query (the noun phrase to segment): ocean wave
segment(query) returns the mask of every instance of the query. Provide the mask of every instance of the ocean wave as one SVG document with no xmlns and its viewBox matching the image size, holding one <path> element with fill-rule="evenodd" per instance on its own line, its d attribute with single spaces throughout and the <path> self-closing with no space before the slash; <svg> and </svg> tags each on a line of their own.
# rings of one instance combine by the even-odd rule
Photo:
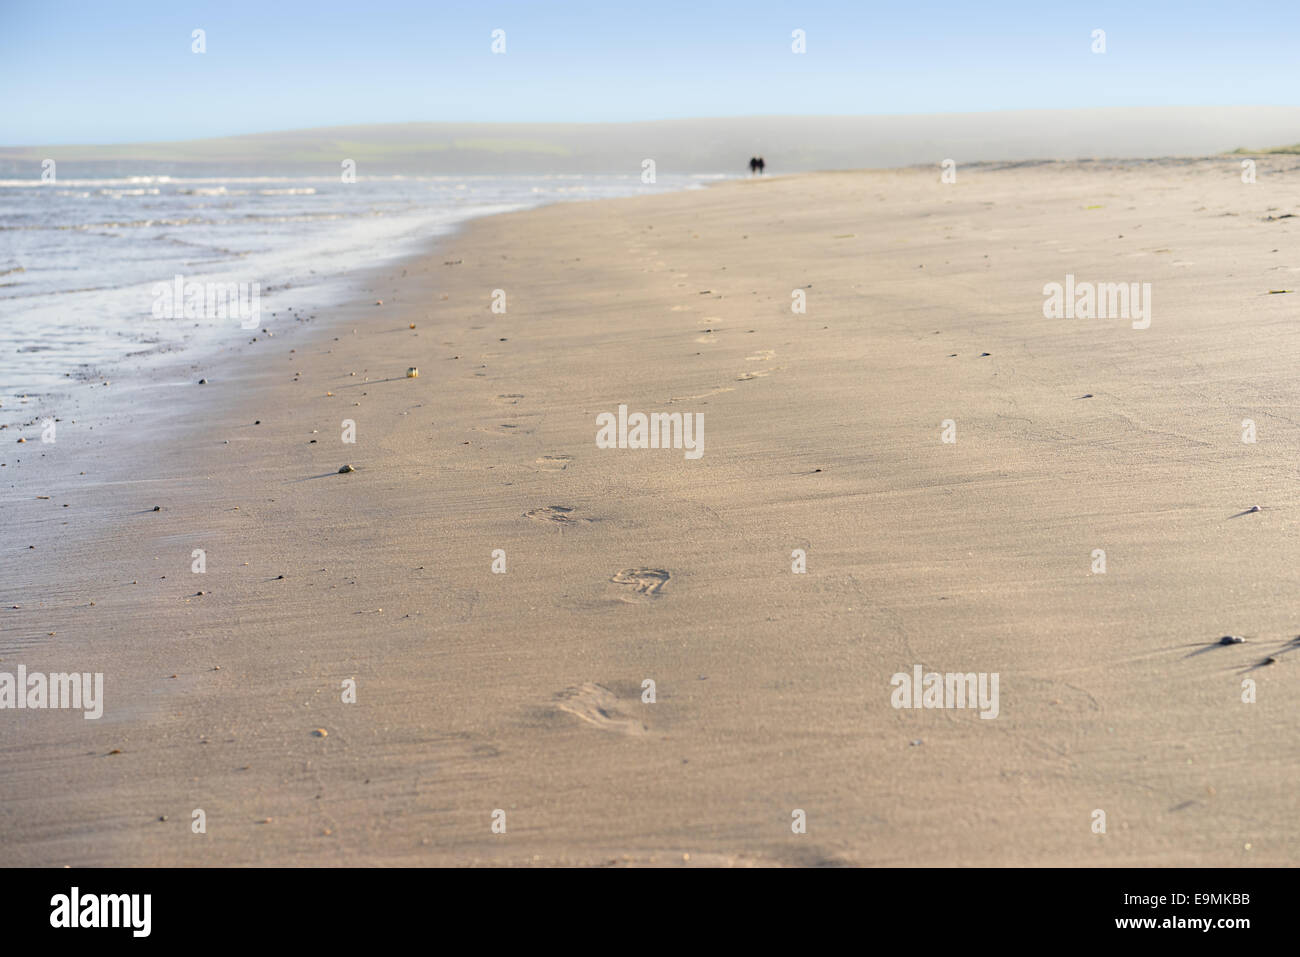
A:
<svg viewBox="0 0 1300 957">
<path fill-rule="evenodd" d="M 195 217 L 180 219 L 156 219 L 73 224 L 53 224 L 8 226 L 0 225 L 0 232 L 9 231 L 36 231 L 43 230 L 66 231 L 83 231 L 101 229 L 114 229 L 162 226 L 183 226 L 201 224 L 218 224 L 216 221 Z"/>
<path fill-rule="evenodd" d="M 247 214 L 239 217 L 218 219 L 198 216 L 181 218 L 169 218 L 165 217 L 145 219 L 71 224 L 0 225 L 0 232 L 53 230 L 58 231 L 86 231 L 102 229 L 130 229 L 160 227 L 203 226 L 219 227 L 251 222 L 271 224 L 282 223 L 300 223 L 381 217 L 386 216 L 382 211 L 365 211 L 307 213 L 301 214 Z"/>
<path fill-rule="evenodd" d="M 168 184 L 175 181 L 171 176 L 159 175 L 161 176 L 137 176 L 115 177 L 79 178 L 74 179 L 60 178 L 47 182 L 37 177 L 26 179 L 0 179 L 0 187 L 15 188 L 45 188 L 57 186 L 78 188 L 97 187 L 126 187 L 159 184 Z"/>
</svg>

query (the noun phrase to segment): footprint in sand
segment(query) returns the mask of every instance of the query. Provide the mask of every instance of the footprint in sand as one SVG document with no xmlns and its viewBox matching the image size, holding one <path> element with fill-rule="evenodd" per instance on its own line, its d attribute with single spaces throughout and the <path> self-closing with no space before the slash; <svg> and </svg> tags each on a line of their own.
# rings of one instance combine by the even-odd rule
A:
<svg viewBox="0 0 1300 957">
<path fill-rule="evenodd" d="M 707 392 L 695 395 L 685 396 L 676 396 L 668 400 L 669 404 L 679 401 L 705 398 L 710 396 L 727 392 L 734 391 L 734 387 L 718 387 Z"/>
<path fill-rule="evenodd" d="M 535 460 L 535 464 L 543 471 L 564 471 L 572 460 L 572 456 L 566 455 L 543 455 Z"/>
<path fill-rule="evenodd" d="M 769 349 L 757 349 L 754 354 L 747 356 L 745 361 L 756 362 L 771 362 L 775 357 L 775 350 Z M 780 367 L 775 369 L 747 370 L 737 377 L 736 381 L 748 381 L 770 375 L 772 371 L 779 371 Z"/>
<path fill-rule="evenodd" d="M 532 428 L 523 427 L 515 423 L 499 423 L 494 428 L 480 427 L 471 427 L 470 431 L 479 433 L 490 436 L 531 435 L 535 430 Z"/>
<path fill-rule="evenodd" d="M 556 709 L 571 714 L 604 731 L 621 734 L 636 735 L 646 734 L 649 729 L 644 723 L 621 712 L 618 708 L 619 700 L 613 692 L 599 684 L 587 683 L 579 687 L 567 689 L 556 695 Z"/>
<path fill-rule="evenodd" d="M 538 522 L 564 526 L 574 526 L 585 523 L 590 523 L 589 519 L 578 518 L 573 516 L 574 508 L 555 505 L 529 510 L 524 516 Z"/>
<path fill-rule="evenodd" d="M 513 394 L 501 394 L 497 396 L 497 399 L 503 403 L 513 405 L 518 404 L 518 400 L 526 397 L 522 394 Z"/>
<path fill-rule="evenodd" d="M 628 568 L 618 572 L 610 579 L 614 583 L 633 586 L 633 594 L 650 598 L 657 597 L 663 586 L 671 577 L 667 570 L 650 568 Z M 637 600 L 625 595 L 621 600 L 628 601 Z"/>
</svg>

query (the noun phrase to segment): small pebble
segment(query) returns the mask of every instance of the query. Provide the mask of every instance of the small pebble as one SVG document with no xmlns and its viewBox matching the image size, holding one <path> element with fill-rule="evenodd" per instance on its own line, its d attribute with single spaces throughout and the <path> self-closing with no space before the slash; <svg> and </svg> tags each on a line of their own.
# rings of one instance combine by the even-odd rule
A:
<svg viewBox="0 0 1300 957">
<path fill-rule="evenodd" d="M 346 464 L 338 470 L 338 474 L 349 473 L 357 470 L 350 464 Z"/>
<path fill-rule="evenodd" d="M 1225 635 L 1219 639 L 1218 645 L 1230 645 L 1246 642 L 1243 637 L 1232 635 Z"/>
</svg>

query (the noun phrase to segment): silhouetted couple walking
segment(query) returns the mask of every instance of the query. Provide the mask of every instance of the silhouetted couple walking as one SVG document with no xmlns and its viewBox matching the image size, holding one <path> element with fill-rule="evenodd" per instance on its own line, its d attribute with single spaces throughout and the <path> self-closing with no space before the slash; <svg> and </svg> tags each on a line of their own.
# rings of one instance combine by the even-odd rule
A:
<svg viewBox="0 0 1300 957">
<path fill-rule="evenodd" d="M 751 157 L 749 164 L 751 175 L 762 175 L 765 168 L 765 160 L 761 157 Z"/>
</svg>

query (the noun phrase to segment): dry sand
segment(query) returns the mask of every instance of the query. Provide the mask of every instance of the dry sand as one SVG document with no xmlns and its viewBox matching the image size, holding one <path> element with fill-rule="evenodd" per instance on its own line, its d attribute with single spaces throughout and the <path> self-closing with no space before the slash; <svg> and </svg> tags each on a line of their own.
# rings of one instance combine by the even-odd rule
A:
<svg viewBox="0 0 1300 957">
<path fill-rule="evenodd" d="M 607 864 L 1116 865 L 1283 865 L 1300 861 L 1296 795 L 1300 607 L 1296 309 L 1300 299 L 1295 220 L 1295 160 L 1276 157 L 1243 185 L 1237 160 L 966 168 L 947 186 L 935 169 L 778 177 L 659 197 L 559 206 L 479 220 L 420 260 L 387 272 L 309 328 L 291 323 L 208 378 L 154 383 L 115 412 L 111 443 L 68 426 L 57 444 L 5 469 L 1 669 L 105 671 L 107 713 L 0 712 L 0 864 Z M 622 404 L 637 412 L 704 412 L 705 455 L 595 448 L 595 416 Z M 1042 287 L 1070 273 L 1081 280 L 1153 284 L 1153 321 L 1044 319 Z M 890 677 L 925 670 L 1000 674 L 1000 714 L 892 708 Z M 807 574 L 791 573 L 792 550 L 807 550 Z M 190 572 L 194 548 L 206 550 L 207 574 Z M 807 314 L 791 313 L 793 289 L 806 290 Z M 491 312 L 492 290 L 506 290 L 508 312 Z M 1243 678 L 1257 682 L 1257 703 L 1241 702 Z M 807 812 L 807 834 L 792 833 L 792 810 Z M 506 551 L 507 573 L 491 573 L 493 549 Z M 506 810 L 507 833 L 491 832 L 493 809 Z M 339 441 L 347 418 L 356 420 L 356 445 Z M 206 812 L 206 834 L 190 832 L 195 808 Z M 1107 812 L 1107 834 L 1093 833 L 1093 810 Z M 1107 572 L 1093 574 L 1093 549 L 1105 549 Z M 1242 443 L 1245 418 L 1257 423 L 1258 442 Z"/>
</svg>

